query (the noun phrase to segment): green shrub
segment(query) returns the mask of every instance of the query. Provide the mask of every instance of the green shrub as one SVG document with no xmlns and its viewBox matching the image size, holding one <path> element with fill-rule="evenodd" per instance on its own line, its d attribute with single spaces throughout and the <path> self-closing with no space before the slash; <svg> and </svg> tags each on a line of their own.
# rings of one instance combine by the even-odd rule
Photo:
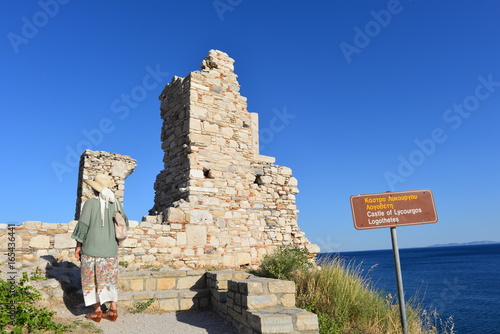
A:
<svg viewBox="0 0 500 334">
<path fill-rule="evenodd" d="M 138 302 L 134 303 L 134 304 L 130 310 L 131 313 L 140 313 L 146 310 L 150 305 L 154 303 L 155 299 L 156 298 L 150 298 L 150 299 L 144 302 Z"/>
<path fill-rule="evenodd" d="M 123 267 L 126 268 L 127 268 L 129 264 L 128 261 L 119 261 L 118 265 Z"/>
<path fill-rule="evenodd" d="M 73 328 L 73 326 L 63 326 L 52 321 L 52 317 L 57 312 L 48 311 L 46 307 L 40 308 L 35 307 L 35 302 L 41 299 L 41 293 L 33 287 L 27 284 L 29 281 L 45 279 L 40 274 L 39 268 L 30 276 L 24 271 L 18 283 L 14 279 L 5 281 L 7 280 L 0 279 L 0 329 L 2 334 L 7 333 L 24 333 L 26 329 L 29 332 L 42 331 L 49 331 L 52 333 L 61 333 L 66 330 Z"/>
<path fill-rule="evenodd" d="M 273 254 L 264 256 L 263 260 L 259 268 L 250 272 L 255 275 L 264 277 L 282 279 L 291 281 L 294 271 L 305 270 L 313 267 L 313 264 L 309 260 L 309 255 L 308 250 L 291 247 L 277 249 Z"/>
</svg>

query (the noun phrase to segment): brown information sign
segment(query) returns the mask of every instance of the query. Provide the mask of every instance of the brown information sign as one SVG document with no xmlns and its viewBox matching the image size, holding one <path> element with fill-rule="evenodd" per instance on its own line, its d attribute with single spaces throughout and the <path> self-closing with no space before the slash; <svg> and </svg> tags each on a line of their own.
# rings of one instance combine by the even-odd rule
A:
<svg viewBox="0 0 500 334">
<path fill-rule="evenodd" d="M 350 197 L 351 206 L 354 223 L 355 228 L 359 230 L 425 224 L 433 223 L 437 222 L 437 215 L 432 192 L 427 189 L 422 190 L 390 192 L 360 195 L 354 195 Z"/>
</svg>

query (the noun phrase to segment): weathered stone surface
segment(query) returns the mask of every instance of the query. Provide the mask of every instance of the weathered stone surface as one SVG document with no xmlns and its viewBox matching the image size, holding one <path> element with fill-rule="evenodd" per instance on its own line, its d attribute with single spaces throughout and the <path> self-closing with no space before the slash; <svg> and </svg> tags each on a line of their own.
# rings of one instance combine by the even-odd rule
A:
<svg viewBox="0 0 500 334">
<path fill-rule="evenodd" d="M 170 237 L 160 237 L 156 239 L 155 244 L 154 242 L 155 247 L 162 248 L 168 247 L 172 247 L 176 245 L 176 241 L 174 238 Z"/>
<path fill-rule="evenodd" d="M 307 243 L 306 248 L 309 253 L 311 253 L 315 254 L 320 252 L 320 247 L 318 245 L 314 244 L 308 244 Z"/>
<path fill-rule="evenodd" d="M 187 227 L 186 225 L 187 245 L 190 246 L 203 246 L 207 244 L 207 230 L 206 226 L 194 225 L 192 226 L 188 225 Z"/>
<path fill-rule="evenodd" d="M 292 317 L 288 315 L 279 314 L 263 312 L 253 312 L 249 317 L 249 322 L 252 329 L 260 333 L 291 333 L 294 331 Z"/>
<path fill-rule="evenodd" d="M 181 277 L 177 279 L 177 289 L 197 289 L 205 287 L 205 281 L 203 276 L 188 276 L 184 277 Z"/>
<path fill-rule="evenodd" d="M 56 234 L 54 237 L 54 248 L 58 249 L 67 248 L 74 248 L 76 245 L 76 240 L 75 240 L 71 238 L 71 234 L 67 233 L 68 234 Z"/>
<path fill-rule="evenodd" d="M 129 235 L 119 250 L 119 256 L 135 268 L 145 264 L 167 263 L 177 267 L 215 266 L 242 267 L 257 265 L 264 256 L 279 247 L 288 246 L 305 247 L 312 252 L 318 252 L 319 248 L 311 244 L 299 227 L 294 194 L 298 193 L 297 182 L 290 168 L 275 164 L 275 158 L 259 154 L 259 126 L 257 113 L 248 113 L 246 98 L 240 95 L 240 88 L 231 58 L 223 52 L 211 50 L 205 60 L 211 64 L 200 71 L 194 71 L 184 78 L 174 77 L 160 95 L 160 114 L 163 121 L 161 132 L 164 168 L 157 176 L 154 186 L 155 191 L 154 206 L 140 223 L 130 221 Z M 113 153 L 87 150 L 81 155 L 76 214 L 80 212 L 82 202 L 95 194 L 82 180 L 92 178 L 98 173 L 110 174 L 116 183 L 114 189 L 117 199 L 123 199 L 125 178 L 132 173 L 136 165 L 131 157 Z M 53 224 L 34 221 L 15 228 L 19 236 L 19 246 L 37 245 L 28 256 L 54 255 L 67 256 L 71 240 L 57 235 L 71 234 L 77 221 L 66 224 Z"/>
<path fill-rule="evenodd" d="M 264 253 L 259 249 L 290 245 L 302 247 L 310 243 L 303 235 L 298 239 L 297 213 L 294 194 L 298 192 L 297 181 L 288 167 L 274 165 L 274 158 L 259 155 L 258 115 L 247 111 L 246 98 L 239 95 L 240 87 L 233 66 L 234 61 L 225 53 L 212 49 L 202 63 L 202 71 L 194 71 L 185 78 L 176 77 L 165 87 L 160 96 L 161 104 L 161 116 L 163 120 L 162 135 L 165 169 L 158 174 L 155 184 L 155 203 L 149 215 L 164 212 L 166 217 L 165 221 L 170 223 L 189 222 L 184 226 L 186 235 L 170 233 L 170 237 L 177 239 L 177 245 L 184 246 L 183 254 L 190 257 L 190 261 L 215 261 L 220 265 L 232 266 L 251 265 L 259 262 Z M 208 245 L 213 247 L 236 248 L 229 254 L 221 254 L 212 250 L 203 251 L 191 247 Z M 261 230 L 255 228 L 261 221 L 266 221 L 268 228 L 263 239 Z M 192 227 L 191 225 L 205 226 L 205 229 Z M 171 231 L 180 229 L 171 224 Z"/>
<path fill-rule="evenodd" d="M 136 166 L 135 160 L 128 156 L 101 151 L 93 151 L 86 149 L 80 158 L 79 175 L 78 180 L 77 199 L 75 213 L 75 220 L 78 220 L 83 204 L 86 200 L 94 196 L 92 188 L 83 181 L 87 179 L 93 180 L 96 174 L 102 174 L 111 175 L 115 184 L 112 189 L 119 200 L 123 202 L 124 192 L 124 181 L 134 170 Z M 126 207 L 124 204 L 124 209 L 126 213 Z"/>
<path fill-rule="evenodd" d="M 190 223 L 195 224 L 203 224 L 207 225 L 212 224 L 213 220 L 213 217 L 211 213 L 207 210 L 191 210 L 190 215 Z"/>
<path fill-rule="evenodd" d="M 15 250 L 19 249 L 23 247 L 23 242 L 22 237 L 18 234 L 10 235 L 6 233 L 0 236 L 0 246 L 3 250 L 7 251 L 9 247 L 14 249 Z M 20 254 L 16 254 L 17 257 Z M 0 263 L 2 262 L 1 260 Z"/>
<path fill-rule="evenodd" d="M 49 236 L 43 235 L 37 235 L 31 239 L 29 243 L 29 247 L 36 248 L 49 248 L 50 244 L 50 240 Z"/>
<path fill-rule="evenodd" d="M 185 216 L 184 212 L 180 209 L 171 207 L 166 209 L 165 217 L 167 222 L 184 222 L 185 220 Z"/>
<path fill-rule="evenodd" d="M 40 230 L 42 225 L 43 224 L 39 221 L 27 221 L 23 222 L 24 229 L 36 230 Z"/>
<path fill-rule="evenodd" d="M 296 316 L 296 326 L 297 330 L 302 331 L 315 331 L 319 330 L 318 321 L 317 315 L 311 312 L 303 311 Z"/>
<path fill-rule="evenodd" d="M 166 277 L 168 278 L 158 278 L 157 281 L 157 290 L 171 290 L 175 288 L 176 286 L 176 279 L 174 278 L 170 278 Z"/>
<path fill-rule="evenodd" d="M 269 292 L 274 293 L 295 293 L 295 284 L 293 281 L 289 281 L 274 279 L 276 280 L 269 280 L 268 285 Z"/>
<path fill-rule="evenodd" d="M 131 248 L 135 248 L 137 246 L 138 242 L 138 240 L 133 238 L 128 237 L 128 238 L 123 241 L 122 243 L 122 247 Z"/>
<path fill-rule="evenodd" d="M 268 294 L 270 295 L 255 295 L 245 296 L 247 297 L 242 300 L 242 305 L 246 307 L 251 310 L 255 309 L 259 309 L 276 306 L 278 302 L 276 295 Z"/>
</svg>

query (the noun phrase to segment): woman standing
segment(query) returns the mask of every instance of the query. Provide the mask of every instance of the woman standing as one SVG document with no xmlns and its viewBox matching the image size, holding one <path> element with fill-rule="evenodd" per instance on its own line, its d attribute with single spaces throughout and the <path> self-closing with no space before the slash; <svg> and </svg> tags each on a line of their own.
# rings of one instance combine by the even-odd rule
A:
<svg viewBox="0 0 500 334">
<path fill-rule="evenodd" d="M 94 312 L 86 315 L 86 317 L 98 322 L 103 318 L 115 321 L 118 316 L 117 305 L 117 285 L 118 263 L 117 257 L 118 245 L 115 235 L 115 227 L 113 219 L 113 215 L 118 208 L 123 213 L 122 207 L 110 189 L 113 185 L 112 179 L 109 175 L 97 174 L 94 180 L 83 180 L 92 187 L 96 196 L 87 200 L 84 204 L 79 219 L 72 236 L 77 242 L 75 250 L 75 257 L 81 261 L 81 275 L 83 295 L 86 306 L 94 305 Z M 102 314 L 101 305 L 110 301 L 110 308 L 106 313 Z M 128 220 L 124 214 L 128 230 Z"/>
</svg>

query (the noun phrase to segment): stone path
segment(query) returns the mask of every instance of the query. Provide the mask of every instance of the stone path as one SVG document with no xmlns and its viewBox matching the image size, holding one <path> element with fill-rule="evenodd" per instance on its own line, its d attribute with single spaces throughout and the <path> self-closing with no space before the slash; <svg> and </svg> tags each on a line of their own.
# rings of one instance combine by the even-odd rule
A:
<svg viewBox="0 0 500 334">
<path fill-rule="evenodd" d="M 238 334 L 236 329 L 209 310 L 199 311 L 164 312 L 147 310 L 141 313 L 129 313 L 126 307 L 119 307 L 119 317 L 114 323 L 103 318 L 99 324 L 84 318 L 85 313 L 91 312 L 91 308 L 81 308 L 70 311 L 65 303 L 61 303 L 57 305 L 51 305 L 50 309 L 57 312 L 57 317 L 65 319 L 64 324 L 71 324 L 80 323 L 77 330 L 70 333 L 81 334 L 94 331 L 84 329 L 86 324 L 101 329 L 103 334 L 134 334 L 138 333 L 149 334 L 161 334 L 165 333 L 174 334 Z"/>
</svg>

